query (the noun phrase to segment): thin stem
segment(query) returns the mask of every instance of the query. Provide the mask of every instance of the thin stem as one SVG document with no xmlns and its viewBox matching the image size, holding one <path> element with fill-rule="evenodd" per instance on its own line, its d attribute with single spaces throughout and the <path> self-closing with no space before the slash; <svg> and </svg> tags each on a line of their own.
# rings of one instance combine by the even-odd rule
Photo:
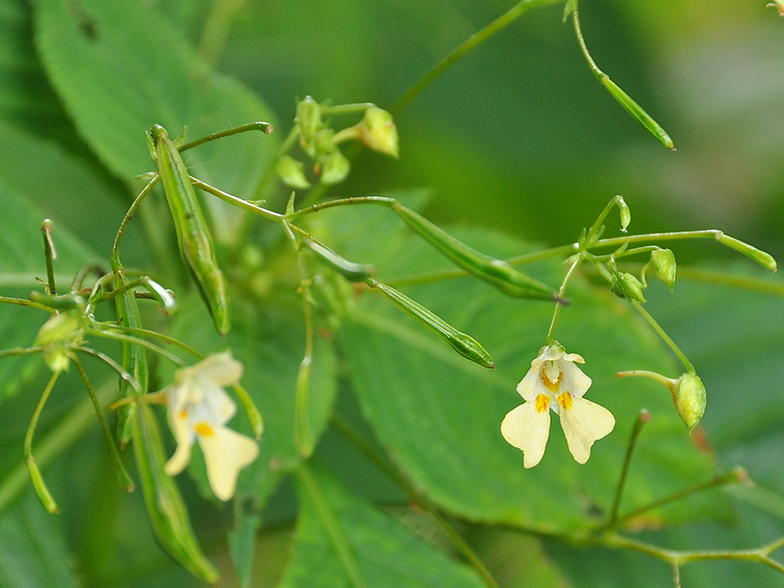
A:
<svg viewBox="0 0 784 588">
<path fill-rule="evenodd" d="M 118 330 L 131 335 L 140 335 L 159 339 L 169 344 L 175 345 L 181 349 L 191 354 L 200 360 L 204 359 L 204 355 L 198 351 L 186 344 L 173 337 L 155 331 L 142 328 L 129 327 L 112 323 L 96 323 L 102 331 L 113 330 Z"/>
<path fill-rule="evenodd" d="M 618 202 L 618 196 L 610 200 L 598 217 L 595 222 L 586 235 L 585 244 L 591 243 L 594 237 L 601 227 L 603 222 L 611 210 Z M 576 0 L 574 0 L 574 6 L 576 12 Z"/>
<path fill-rule="evenodd" d="M 193 176 L 189 176 L 192 184 L 200 189 L 242 209 L 247 210 L 270 220 L 280 223 L 283 217 L 279 214 L 255 205 L 245 200 L 222 191 L 199 180 Z"/>
<path fill-rule="evenodd" d="M 56 371 L 52 375 L 43 392 L 32 417 L 25 436 L 23 447 L 23 455 L 25 460 L 32 458 L 32 442 L 34 433 L 39 417 L 55 383 L 60 375 L 60 371 Z"/>
<path fill-rule="evenodd" d="M 25 299 L 21 299 L 10 297 L 0 296 L 0 303 L 22 306 L 37 308 L 47 311 L 51 313 L 56 312 L 52 308 L 43 304 L 29 300 Z"/>
<path fill-rule="evenodd" d="M 393 198 L 378 196 L 367 196 L 365 197 L 352 197 L 330 201 L 319 204 L 313 205 L 295 212 L 285 215 L 285 219 L 290 222 L 299 217 L 326 209 L 339 206 L 366 204 L 377 204 L 386 206 L 392 208 L 398 201 Z"/>
<path fill-rule="evenodd" d="M 270 134 L 273 130 L 273 126 L 269 123 L 260 121 L 256 121 L 221 131 L 213 133 L 194 141 L 184 144 L 178 148 L 178 152 L 183 152 L 203 144 L 212 141 L 240 133 L 251 131 L 260 131 L 265 134 Z"/>
<path fill-rule="evenodd" d="M 631 512 L 625 514 L 617 519 L 616 526 L 622 524 L 656 508 L 681 500 L 687 497 L 711 488 L 722 486 L 731 483 L 735 483 L 749 478 L 746 472 L 743 468 L 737 468 L 729 472 L 719 475 L 708 481 L 698 484 L 646 505 Z"/>
<path fill-rule="evenodd" d="M 56 288 L 54 275 L 53 260 L 57 258 L 57 255 L 51 235 L 53 228 L 52 220 L 46 219 L 42 223 L 41 228 L 43 239 L 45 257 L 47 276 L 48 294 L 56 296 Z"/>
<path fill-rule="evenodd" d="M 389 110 L 392 114 L 396 114 L 423 90 L 455 63 L 469 52 L 489 38 L 509 25 L 528 10 L 532 8 L 555 3 L 563 0 L 523 0 L 497 19 L 467 39 L 437 64 L 409 89 Z"/>
<path fill-rule="evenodd" d="M 71 294 L 76 293 L 83 287 L 83 283 L 88 274 L 94 271 L 98 273 L 99 277 L 104 274 L 100 265 L 95 264 L 93 265 L 83 266 L 79 268 L 72 281 L 70 289 Z"/>
<path fill-rule="evenodd" d="M 618 513 L 631 461 L 638 437 L 644 425 L 650 421 L 652 415 L 644 408 L 639 414 L 635 421 L 632 433 L 627 448 L 627 450 L 612 509 L 609 519 L 607 523 L 606 528 L 613 529 L 617 526 L 618 520 Z"/>
<path fill-rule="evenodd" d="M 370 443 L 341 416 L 334 412 L 331 419 L 332 426 L 362 453 L 381 471 L 388 477 L 415 502 L 421 506 L 433 519 L 484 580 L 489 588 L 498 588 L 498 584 L 477 554 L 454 527 L 448 519 L 424 496 L 417 492 L 411 484 L 372 447 Z"/>
<path fill-rule="evenodd" d="M 608 77 L 596 64 L 589 52 L 583 36 L 580 23 L 578 7 L 578 0 L 569 0 L 572 4 L 573 21 L 576 35 L 582 52 L 587 61 L 592 72 L 599 80 Z"/>
<path fill-rule="evenodd" d="M 332 106 L 320 106 L 321 115 L 338 115 L 365 111 L 370 108 L 376 107 L 376 105 L 372 103 L 356 103 L 352 104 L 347 104 Z"/>
<path fill-rule="evenodd" d="M 630 301 L 637 310 L 648 322 L 659 335 L 670 347 L 682 362 L 689 373 L 696 373 L 696 370 L 693 365 L 664 330 L 657 322 L 644 308 L 639 302 L 632 300 Z"/>
<path fill-rule="evenodd" d="M 343 530 L 331 506 L 322 491 L 310 467 L 306 462 L 302 462 L 296 470 L 297 479 L 314 504 L 319 518 L 336 552 L 351 586 L 355 588 L 367 588 L 366 582 Z"/>
<path fill-rule="evenodd" d="M 554 341 L 554 334 L 561 308 L 564 305 L 560 301 L 565 299 L 564 295 L 568 284 L 575 270 L 579 266 L 583 259 L 582 255 L 578 254 L 570 266 L 565 276 L 559 291 L 557 299 L 555 299 L 555 307 L 551 323 L 546 340 L 546 345 L 551 345 Z"/>
<path fill-rule="evenodd" d="M 27 355 L 36 353 L 40 353 L 46 348 L 43 346 L 34 346 L 36 347 L 24 348 L 19 347 L 5 350 L 0 350 L 0 357 L 10 356 L 15 357 L 23 355 Z"/>
<path fill-rule="evenodd" d="M 118 480 L 123 488 L 128 492 L 132 492 L 135 488 L 135 484 L 127 472 L 123 464 L 112 435 L 91 382 L 81 363 L 77 357 L 72 357 L 72 360 L 86 388 L 103 432 L 108 447 Z"/>
<path fill-rule="evenodd" d="M 290 150 L 294 145 L 299 135 L 299 126 L 295 125 L 290 131 L 286 138 L 280 146 L 268 164 L 266 168 L 263 176 L 253 193 L 254 199 L 258 200 L 262 198 L 268 184 L 274 176 L 275 168 L 278 160 Z"/>
<path fill-rule="evenodd" d="M 100 323 L 94 323 L 93 328 L 88 329 L 87 333 L 100 337 L 129 343 L 145 347 L 157 353 L 165 358 L 183 368 L 186 364 L 181 358 L 150 342 L 140 338 L 117 333 L 104 329 Z"/>
<path fill-rule="evenodd" d="M 135 378 L 114 360 L 110 357 L 103 353 L 87 347 L 74 347 L 72 349 L 92 356 L 104 362 L 130 384 L 138 394 L 143 394 L 144 392 L 142 388 Z M 135 339 L 134 343 L 139 343 Z"/>
<path fill-rule="evenodd" d="M 116 271 L 122 267 L 120 262 L 119 251 L 122 238 L 127 227 L 140 205 L 153 189 L 160 179 L 158 172 L 155 172 L 153 176 L 148 183 L 142 190 L 131 205 L 120 225 L 113 244 L 110 257 L 112 268 Z"/>
</svg>

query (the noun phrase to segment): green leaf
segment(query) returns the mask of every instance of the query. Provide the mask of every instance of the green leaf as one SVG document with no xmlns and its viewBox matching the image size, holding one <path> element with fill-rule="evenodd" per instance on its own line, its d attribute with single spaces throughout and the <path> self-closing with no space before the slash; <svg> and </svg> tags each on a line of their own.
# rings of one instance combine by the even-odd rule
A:
<svg viewBox="0 0 784 588">
<path fill-rule="evenodd" d="M 0 551 L 3 555 L 0 559 L 0 585 L 4 588 L 67 588 L 77 586 L 71 567 L 61 520 L 46 513 L 31 491 L 26 496 L 17 502 L 16 508 L 7 510 L 0 520 Z"/>
<path fill-rule="evenodd" d="M 478 588 L 484 585 L 477 575 L 465 565 L 455 561 L 414 535 L 399 522 L 343 488 L 323 470 L 316 468 L 310 476 L 316 485 L 315 494 L 302 484 L 297 485 L 300 509 L 297 527 L 296 550 L 280 588 L 342 588 L 350 585 L 324 524 L 323 509 L 328 508 L 341 532 L 367 586 L 374 588 L 439 588 L 447 586 L 451 588 Z"/>
<path fill-rule="evenodd" d="M 168 128 L 174 135 L 187 124 L 189 138 L 194 139 L 239 124 L 272 118 L 269 109 L 254 95 L 234 80 L 214 73 L 198 59 L 180 31 L 162 15 L 149 6 L 128 0 L 105 2 L 101 0 L 44 0 L 36 4 L 35 21 L 37 46 L 51 80 L 82 136 L 111 171 L 124 181 L 153 168 L 143 133 L 156 123 Z M 242 198 L 251 198 L 267 162 L 275 151 L 275 139 L 259 133 L 230 138 L 231 146 L 206 144 L 188 153 L 187 163 L 202 180 Z M 218 242 L 232 242 L 236 237 L 237 213 L 210 197 L 211 211 L 216 222 Z"/>
<path fill-rule="evenodd" d="M 652 384 L 630 386 L 615 377 L 617 370 L 637 368 L 676 374 L 676 367 L 664 347 L 626 305 L 605 291 L 593 291 L 577 280 L 569 292 L 573 304 L 563 311 L 556 337 L 570 351 L 585 356 L 585 371 L 594 381 L 587 398 L 609 408 L 618 420 L 614 433 L 594 445 L 592 458 L 584 467 L 574 463 L 555 418 L 543 463 L 531 470 L 523 470 L 520 452 L 505 443 L 498 430 L 505 413 L 523 402 L 514 390 L 544 343 L 552 312 L 551 305 L 507 300 L 476 280 L 462 278 L 409 288 L 405 291 L 457 327 L 480 339 L 496 360 L 497 372 L 485 371 L 453 356 L 415 326 L 402 321 L 374 297 L 364 296 L 339 333 L 339 341 L 363 409 L 378 437 L 414 484 L 452 513 L 477 521 L 517 525 L 549 531 L 587 526 L 602 521 L 611 504 L 633 423 L 640 409 L 647 408 L 654 417 L 641 436 L 620 510 L 624 512 L 713 477 L 710 458 L 691 442 L 667 392 Z M 403 239 L 386 257 L 393 263 L 378 270 L 396 276 L 416 276 L 422 267 L 435 269 L 421 243 Z M 696 498 L 651 514 L 652 523 L 721 513 L 724 504 Z M 458 233 L 465 242 L 502 259 L 530 248 L 507 238 L 480 232 Z M 548 272 L 561 271 L 553 263 Z"/>
<path fill-rule="evenodd" d="M 260 454 L 256 461 L 242 472 L 238 483 L 237 498 L 253 497 L 255 506 L 261 507 L 284 474 L 297 466 L 300 460 L 294 437 L 295 395 L 299 366 L 304 350 L 304 323 L 299 313 L 235 301 L 232 311 L 237 318 L 235 325 L 225 341 L 216 335 L 206 311 L 192 298 L 183 305 L 173 321 L 173 335 L 190 344 L 206 354 L 232 349 L 234 356 L 244 364 L 245 370 L 241 383 L 255 402 L 264 420 L 264 431 L 260 444 Z M 336 363 L 331 341 L 316 334 L 311 381 L 310 417 L 315 440 L 320 437 L 329 418 L 336 392 Z M 211 495 L 201 454 L 195 452 L 188 472 L 195 474 L 205 495 Z M 240 407 L 230 426 L 252 436 L 250 426 Z M 164 375 L 164 386 L 168 381 L 168 376 Z"/>
</svg>

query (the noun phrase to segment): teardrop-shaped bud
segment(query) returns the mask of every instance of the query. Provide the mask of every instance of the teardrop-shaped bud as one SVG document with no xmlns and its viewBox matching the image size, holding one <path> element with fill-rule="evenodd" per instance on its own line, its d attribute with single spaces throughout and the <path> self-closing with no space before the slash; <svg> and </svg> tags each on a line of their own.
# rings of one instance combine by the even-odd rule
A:
<svg viewBox="0 0 784 588">
<path fill-rule="evenodd" d="M 641 282 L 632 274 L 625 272 L 621 272 L 613 271 L 612 291 L 619 297 L 643 303 L 646 302 L 643 293 L 643 287 Z"/>
<path fill-rule="evenodd" d="M 303 163 L 298 161 L 287 155 L 283 155 L 278 161 L 275 168 L 276 173 L 284 184 L 296 190 L 305 190 L 310 188 L 311 184 L 305 176 Z"/>
<path fill-rule="evenodd" d="M 676 272 L 677 268 L 674 253 L 668 249 L 656 249 L 651 254 L 651 266 L 654 270 L 656 276 L 672 290 L 676 279 Z"/>
</svg>

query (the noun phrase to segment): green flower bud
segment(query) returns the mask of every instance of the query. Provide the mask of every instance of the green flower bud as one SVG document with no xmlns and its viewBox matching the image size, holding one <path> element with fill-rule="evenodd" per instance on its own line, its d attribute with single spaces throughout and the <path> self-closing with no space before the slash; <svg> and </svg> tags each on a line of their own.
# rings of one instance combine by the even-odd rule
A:
<svg viewBox="0 0 784 588">
<path fill-rule="evenodd" d="M 372 149 L 389 155 L 396 158 L 398 157 L 398 133 L 391 114 L 386 111 L 376 107 L 366 109 L 363 121 L 359 125 L 362 140 L 366 145 Z"/>
<path fill-rule="evenodd" d="M 304 174 L 304 168 L 303 163 L 298 161 L 287 155 L 283 155 L 277 162 L 275 170 L 282 182 L 293 189 L 305 190 L 311 187 L 310 183 L 306 178 Z"/>
<path fill-rule="evenodd" d="M 630 210 L 624 199 L 619 194 L 615 199 L 620 211 L 621 228 L 622 232 L 626 233 L 629 225 L 631 221 L 631 215 Z"/>
<path fill-rule="evenodd" d="M 635 276 L 629 273 L 615 271 L 613 275 L 612 290 L 618 297 L 636 301 L 643 303 L 646 301 L 643 295 L 643 285 Z"/>
<path fill-rule="evenodd" d="M 348 159 L 336 148 L 324 158 L 321 176 L 321 180 L 324 184 L 331 185 L 344 181 L 349 174 L 350 170 L 350 164 Z"/>
<path fill-rule="evenodd" d="M 694 373 L 685 373 L 675 383 L 675 385 L 671 388 L 676 409 L 691 432 L 700 421 L 705 411 L 706 405 L 706 389 L 700 378 Z"/>
<path fill-rule="evenodd" d="M 67 351 L 69 346 L 78 344 L 81 340 L 82 335 L 81 324 L 81 315 L 76 311 L 56 313 L 41 327 L 34 341 L 34 346 L 43 346 L 42 359 L 52 372 L 67 371 L 70 363 L 70 358 Z"/>
<path fill-rule="evenodd" d="M 675 257 L 672 251 L 668 249 L 656 249 L 651 254 L 651 266 L 654 270 L 656 276 L 672 290 L 676 279 L 676 264 Z"/>
<path fill-rule="evenodd" d="M 317 131 L 322 127 L 320 105 L 310 96 L 306 96 L 303 100 L 298 103 L 296 110 L 296 122 L 299 126 L 303 144 L 312 144 Z"/>
</svg>

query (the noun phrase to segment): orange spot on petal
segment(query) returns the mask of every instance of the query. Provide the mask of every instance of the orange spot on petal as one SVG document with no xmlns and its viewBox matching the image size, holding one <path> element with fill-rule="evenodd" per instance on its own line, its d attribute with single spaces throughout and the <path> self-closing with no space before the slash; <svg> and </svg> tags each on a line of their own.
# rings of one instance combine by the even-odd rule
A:
<svg viewBox="0 0 784 588">
<path fill-rule="evenodd" d="M 214 436 L 214 431 L 210 425 L 205 422 L 197 423 L 194 428 L 197 434 L 204 436 Z"/>
<path fill-rule="evenodd" d="M 535 407 L 537 412 L 542 413 L 548 410 L 550 399 L 545 394 L 541 394 L 536 397 L 535 403 Z"/>
<path fill-rule="evenodd" d="M 557 399 L 560 405 L 564 410 L 568 410 L 572 408 L 573 403 L 571 394 L 566 390 L 564 393 L 557 397 Z"/>
</svg>

